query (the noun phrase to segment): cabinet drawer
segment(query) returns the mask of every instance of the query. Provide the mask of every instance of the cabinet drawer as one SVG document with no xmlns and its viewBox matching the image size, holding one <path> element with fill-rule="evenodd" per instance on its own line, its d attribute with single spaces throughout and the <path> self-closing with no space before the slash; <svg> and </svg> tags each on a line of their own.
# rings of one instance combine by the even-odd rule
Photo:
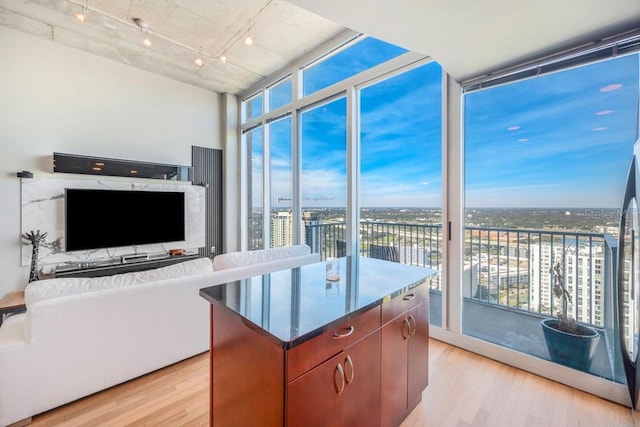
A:
<svg viewBox="0 0 640 427">
<path fill-rule="evenodd" d="M 286 352 L 286 369 L 287 375 L 286 382 L 289 383 L 299 376 L 336 354 L 380 327 L 380 306 L 377 306 L 355 317 L 331 326 L 323 333 L 291 349 Z"/>
<path fill-rule="evenodd" d="M 382 324 L 385 324 L 392 320 L 398 316 L 422 302 L 428 299 L 429 293 L 429 284 L 428 282 L 402 293 L 391 300 L 385 300 L 382 305 Z"/>
</svg>

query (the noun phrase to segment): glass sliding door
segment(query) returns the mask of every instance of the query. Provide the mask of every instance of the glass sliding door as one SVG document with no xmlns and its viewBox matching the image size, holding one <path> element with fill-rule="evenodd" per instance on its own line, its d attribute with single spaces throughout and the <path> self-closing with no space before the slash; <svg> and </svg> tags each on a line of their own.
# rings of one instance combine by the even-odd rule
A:
<svg viewBox="0 0 640 427">
<path fill-rule="evenodd" d="M 360 205 L 360 253 L 365 256 L 377 257 L 412 265 L 424 266 L 439 271 L 438 276 L 433 279 L 430 300 L 431 307 L 430 314 L 432 324 L 441 326 L 442 236 L 442 130 L 442 70 L 437 63 L 431 62 L 364 88 L 360 92 L 360 176 L 361 182 Z"/>
<path fill-rule="evenodd" d="M 313 252 L 320 253 L 323 259 L 338 256 L 340 242 L 345 242 L 347 180 L 346 171 L 347 159 L 346 98 L 341 97 L 302 112 L 300 118 L 301 169 L 300 174 L 302 220 L 304 228 L 303 242 L 311 246 Z"/>
<path fill-rule="evenodd" d="M 464 94 L 464 180 L 465 225 L 462 322 L 465 334 L 567 366 L 572 364 L 554 357 L 555 347 L 549 343 L 541 325 L 542 319 L 555 318 L 563 309 L 562 292 L 558 292 L 559 277 L 566 290 L 567 315 L 580 325 L 597 330 L 600 336 L 590 363 L 578 369 L 613 380 L 619 378 L 610 355 L 616 350 L 604 336 L 609 327 L 607 312 L 614 284 L 612 267 L 626 176 L 633 152 L 636 128 L 639 77 L 638 54 L 631 54 Z"/>
<path fill-rule="evenodd" d="M 288 246 L 294 244 L 293 239 L 292 193 L 292 160 L 291 137 L 291 117 L 288 116 L 268 124 L 269 133 L 270 157 L 269 161 L 270 169 L 270 247 Z"/>
</svg>

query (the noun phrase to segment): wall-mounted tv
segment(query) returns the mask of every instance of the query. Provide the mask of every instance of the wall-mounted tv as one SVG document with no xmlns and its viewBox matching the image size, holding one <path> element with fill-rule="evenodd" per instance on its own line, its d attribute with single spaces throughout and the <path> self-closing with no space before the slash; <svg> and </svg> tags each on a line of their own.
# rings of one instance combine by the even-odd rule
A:
<svg viewBox="0 0 640 427">
<path fill-rule="evenodd" d="M 185 192 L 90 189 L 82 189 L 66 188 L 65 193 L 65 251 L 74 251 L 98 249 L 159 243 L 179 242 L 185 240 Z"/>
</svg>

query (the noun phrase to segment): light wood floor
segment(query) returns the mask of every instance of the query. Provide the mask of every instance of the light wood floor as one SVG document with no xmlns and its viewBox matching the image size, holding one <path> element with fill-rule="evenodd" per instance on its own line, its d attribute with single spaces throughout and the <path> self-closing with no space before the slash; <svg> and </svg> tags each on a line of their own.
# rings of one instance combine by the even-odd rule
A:
<svg viewBox="0 0 640 427">
<path fill-rule="evenodd" d="M 497 427 L 538 426 L 551 427 L 574 426 L 589 427 L 640 426 L 640 415 L 630 409 L 431 339 L 430 356 L 430 383 L 423 395 L 423 400 L 403 423 L 401 427 Z M 30 426 L 208 426 L 208 352 L 177 364 L 34 417 Z"/>
</svg>

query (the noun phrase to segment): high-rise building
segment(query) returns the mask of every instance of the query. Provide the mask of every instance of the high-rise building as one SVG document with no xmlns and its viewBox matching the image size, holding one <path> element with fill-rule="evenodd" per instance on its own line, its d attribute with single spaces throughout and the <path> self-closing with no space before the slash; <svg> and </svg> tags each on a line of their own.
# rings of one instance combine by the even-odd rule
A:
<svg viewBox="0 0 640 427">
<path fill-rule="evenodd" d="M 531 285 L 530 298 L 531 310 L 554 315 L 561 310 L 559 298 L 552 300 L 553 294 L 553 281 L 552 269 L 554 264 L 562 260 L 564 254 L 565 262 L 564 275 L 565 285 L 571 296 L 568 308 L 569 313 L 578 321 L 603 326 L 603 322 L 604 258 L 604 250 L 602 245 L 582 246 L 578 243 L 578 247 L 572 245 L 563 247 L 559 245 L 552 246 L 550 242 L 532 246 L 530 256 L 530 269 Z"/>
<path fill-rule="evenodd" d="M 293 245 L 293 238 L 292 215 L 291 211 L 280 211 L 271 214 L 271 238 L 270 247 L 278 247 Z"/>
<path fill-rule="evenodd" d="M 270 247 L 279 247 L 293 245 L 293 216 L 291 210 L 274 212 L 271 214 L 271 232 Z M 302 220 L 300 226 L 300 231 L 302 238 L 302 242 L 306 243 L 305 225 L 317 225 L 322 223 L 317 213 L 314 212 L 302 211 Z"/>
</svg>

